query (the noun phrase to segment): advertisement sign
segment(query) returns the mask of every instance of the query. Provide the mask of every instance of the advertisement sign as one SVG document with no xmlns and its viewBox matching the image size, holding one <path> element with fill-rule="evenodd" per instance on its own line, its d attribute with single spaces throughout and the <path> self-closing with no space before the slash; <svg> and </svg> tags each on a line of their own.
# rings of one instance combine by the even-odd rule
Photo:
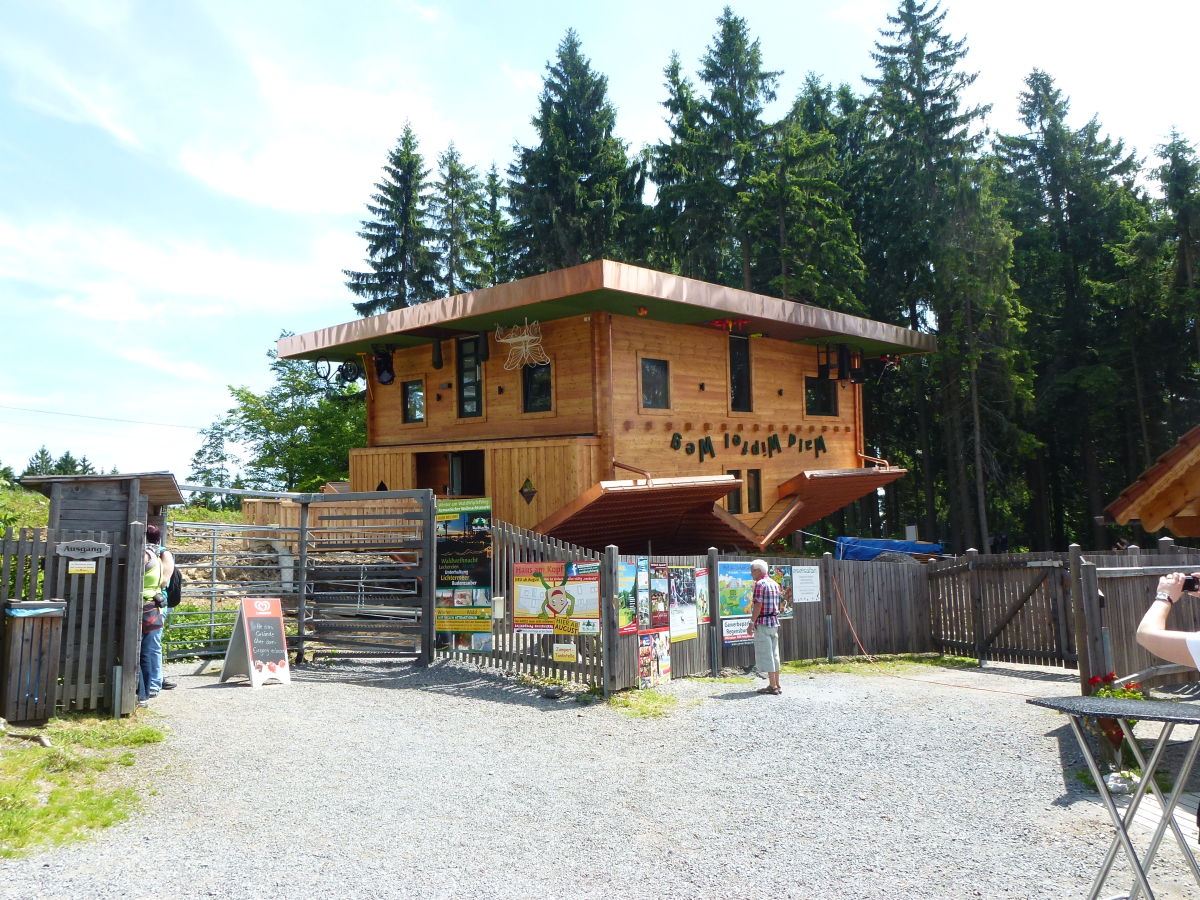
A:
<svg viewBox="0 0 1200 900">
<path fill-rule="evenodd" d="M 779 603 L 780 607 L 779 616 L 781 620 L 793 618 L 792 603 L 793 585 L 792 576 L 793 568 L 789 565 L 769 565 L 768 575 L 779 587 Z"/>
<path fill-rule="evenodd" d="M 751 575 L 749 562 L 730 562 L 720 561 L 718 565 L 718 584 L 720 616 L 724 617 L 749 616 L 752 606 L 753 579 Z"/>
<path fill-rule="evenodd" d="M 636 633 L 638 629 L 637 616 L 637 580 L 638 568 L 636 562 L 628 561 L 618 561 L 617 568 L 617 603 L 618 633 L 623 635 Z"/>
<path fill-rule="evenodd" d="M 637 580 L 636 593 L 637 615 L 637 632 L 651 632 L 650 584 L 649 565 L 649 557 L 638 557 L 637 562 Z"/>
<path fill-rule="evenodd" d="M 689 566 L 669 566 L 668 571 L 669 594 L 670 600 L 670 633 L 672 642 L 698 639 L 695 569 Z"/>
<path fill-rule="evenodd" d="M 669 580 L 668 566 L 664 563 L 649 563 L 649 595 L 648 599 L 649 615 L 648 627 L 644 627 L 643 621 L 639 618 L 639 632 L 655 632 L 670 629 Z"/>
<path fill-rule="evenodd" d="M 514 631 L 541 634 L 599 634 L 600 612 L 599 598 L 600 566 L 599 562 L 514 562 Z"/>
<path fill-rule="evenodd" d="M 711 610 L 709 597 L 708 568 L 695 569 L 695 593 L 698 624 L 708 624 L 711 620 Z"/>
<path fill-rule="evenodd" d="M 279 598 L 243 598 L 240 602 L 239 612 L 227 650 L 220 677 L 222 683 L 232 677 L 247 676 L 252 687 L 258 688 L 268 681 L 290 684 L 290 672 L 281 604 Z"/>
<path fill-rule="evenodd" d="M 652 688 L 662 683 L 670 681 L 671 675 L 670 644 L 669 632 L 664 631 L 639 635 L 639 688 Z"/>
<path fill-rule="evenodd" d="M 750 616 L 722 618 L 722 640 L 725 645 L 731 645 L 752 642 L 753 636 L 749 634 Z"/>
<path fill-rule="evenodd" d="M 487 652 L 491 650 L 492 615 L 491 554 L 491 509 L 490 498 L 437 500 L 437 569 L 435 596 L 435 631 L 440 632 L 439 647 Z"/>
</svg>

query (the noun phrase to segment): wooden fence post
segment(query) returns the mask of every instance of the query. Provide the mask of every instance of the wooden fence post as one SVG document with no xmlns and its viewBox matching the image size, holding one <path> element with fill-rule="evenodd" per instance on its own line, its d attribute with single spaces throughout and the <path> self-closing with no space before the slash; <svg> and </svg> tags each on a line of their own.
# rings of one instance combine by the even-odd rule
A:
<svg viewBox="0 0 1200 900">
<path fill-rule="evenodd" d="M 720 615 L 718 567 L 719 561 L 719 553 L 715 547 L 710 547 L 707 552 L 708 566 L 709 631 L 711 667 L 712 677 L 719 677 L 723 664 L 722 651 L 723 653 L 722 624 Z"/>
<path fill-rule="evenodd" d="M 617 616 L 617 575 L 618 547 L 610 544 L 605 547 L 601 573 L 601 597 L 602 603 L 601 618 L 602 640 L 601 638 L 603 696 L 607 699 L 611 696 L 615 676 L 613 670 L 619 637 L 619 624 Z"/>
<path fill-rule="evenodd" d="M 977 567 L 978 549 L 970 548 L 966 552 L 969 575 L 969 587 L 971 598 L 972 619 L 974 638 L 973 637 L 974 654 L 980 667 L 983 667 L 985 654 L 984 639 L 983 602 L 979 571 Z"/>
<path fill-rule="evenodd" d="M 825 624 L 827 652 L 827 661 L 833 663 L 835 655 L 835 646 L 833 622 L 833 616 L 832 565 L 833 558 L 831 552 L 825 552 L 821 558 L 819 566 L 820 571 L 819 580 L 822 592 L 822 605 L 825 611 Z"/>
<path fill-rule="evenodd" d="M 1081 581 L 1082 550 L 1079 544 L 1070 544 L 1069 549 L 1069 569 L 1070 597 L 1075 623 L 1076 644 L 1081 691 L 1084 695 L 1090 693 L 1088 683 L 1099 661 L 1098 657 L 1093 656 L 1093 638 L 1087 610 L 1085 606 Z"/>
</svg>

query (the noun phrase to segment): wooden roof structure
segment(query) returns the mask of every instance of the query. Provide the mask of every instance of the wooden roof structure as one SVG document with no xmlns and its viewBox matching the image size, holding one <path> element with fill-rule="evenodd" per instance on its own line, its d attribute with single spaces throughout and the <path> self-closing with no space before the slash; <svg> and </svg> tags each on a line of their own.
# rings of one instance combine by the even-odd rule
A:
<svg viewBox="0 0 1200 900">
<path fill-rule="evenodd" d="M 1145 531 L 1153 532 L 1166 528 L 1179 537 L 1200 537 L 1200 425 L 1182 435 L 1175 447 L 1164 454 L 1115 500 L 1105 511 L 1108 517 L 1121 526 L 1138 519 Z"/>
<path fill-rule="evenodd" d="M 85 475 L 64 475 L 26 476 L 18 480 L 21 485 L 36 490 L 49 497 L 54 484 L 81 484 L 122 482 L 136 479 L 139 483 L 139 492 L 146 497 L 148 502 L 154 506 L 183 505 L 184 500 L 174 474 L 164 471 L 158 472 Z"/>
<path fill-rule="evenodd" d="M 547 321 L 598 312 L 643 316 L 652 320 L 697 325 L 736 321 L 743 330 L 782 340 L 819 345 L 836 341 L 859 350 L 867 357 L 933 352 L 934 336 L 882 322 L 608 260 L 596 261 L 349 322 L 278 340 L 279 357 L 292 359 L 349 358 L 389 345 L 395 349 L 522 324 L 529 320 Z"/>
</svg>

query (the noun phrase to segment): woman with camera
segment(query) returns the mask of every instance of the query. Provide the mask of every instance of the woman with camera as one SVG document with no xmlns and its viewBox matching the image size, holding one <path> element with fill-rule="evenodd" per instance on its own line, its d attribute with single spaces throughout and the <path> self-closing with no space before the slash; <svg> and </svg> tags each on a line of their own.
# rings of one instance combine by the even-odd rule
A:
<svg viewBox="0 0 1200 900">
<path fill-rule="evenodd" d="M 1166 624 L 1171 610 L 1185 592 L 1195 598 L 1200 598 L 1200 572 L 1189 575 L 1177 572 L 1164 575 L 1160 578 L 1154 600 L 1142 619 L 1137 632 L 1138 643 L 1157 656 L 1177 664 L 1200 668 L 1200 632 L 1186 632 L 1167 629 Z"/>
</svg>

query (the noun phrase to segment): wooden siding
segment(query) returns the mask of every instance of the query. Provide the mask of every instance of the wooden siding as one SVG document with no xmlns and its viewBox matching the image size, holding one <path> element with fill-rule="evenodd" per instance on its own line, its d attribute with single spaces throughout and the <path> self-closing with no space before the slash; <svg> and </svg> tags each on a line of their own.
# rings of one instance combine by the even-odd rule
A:
<svg viewBox="0 0 1200 900">
<path fill-rule="evenodd" d="M 426 488 L 442 493 L 442 482 L 420 483 L 419 474 L 437 471 L 437 457 L 451 453 L 480 449 L 484 451 L 485 496 L 491 497 L 493 518 L 529 529 L 603 478 L 598 439 L 591 437 L 536 440 L 476 442 L 361 449 L 351 451 L 351 491 L 373 491 L 382 481 L 391 490 Z M 527 478 L 538 492 L 528 504 L 519 492 Z"/>
<path fill-rule="evenodd" d="M 543 345 L 552 362 L 552 408 L 551 412 L 523 413 L 522 374 L 521 369 L 505 370 L 508 346 L 497 342 L 493 333 L 488 336 L 491 357 L 482 364 L 482 416 L 458 418 L 456 394 L 458 339 L 442 340 L 443 368 L 434 370 L 430 345 L 396 350 L 393 356 L 395 380 L 388 386 L 379 385 L 372 374 L 368 379 L 368 429 L 370 446 L 401 445 L 595 433 L 591 355 L 592 349 L 592 329 L 587 316 L 581 316 L 542 324 Z M 403 423 L 403 382 L 423 379 L 425 390 L 425 421 L 417 423 Z"/>
<path fill-rule="evenodd" d="M 761 519 L 778 498 L 779 486 L 802 470 L 858 468 L 863 444 L 858 422 L 861 386 L 838 382 L 839 416 L 808 416 L 805 412 L 805 376 L 817 374 L 817 348 L 761 337 L 750 339 L 751 381 L 754 413 L 734 412 L 729 409 L 728 338 L 726 331 L 612 316 L 612 395 L 614 458 L 649 470 L 655 477 L 714 475 L 734 470 L 761 469 L 761 510 L 748 513 L 744 487 L 741 520 L 751 525 Z M 670 410 L 640 410 L 640 360 L 644 357 L 664 359 L 670 363 Z M 710 437 L 715 455 L 701 459 L 699 441 Z M 824 441 L 826 452 L 816 453 L 816 439 Z"/>
</svg>

